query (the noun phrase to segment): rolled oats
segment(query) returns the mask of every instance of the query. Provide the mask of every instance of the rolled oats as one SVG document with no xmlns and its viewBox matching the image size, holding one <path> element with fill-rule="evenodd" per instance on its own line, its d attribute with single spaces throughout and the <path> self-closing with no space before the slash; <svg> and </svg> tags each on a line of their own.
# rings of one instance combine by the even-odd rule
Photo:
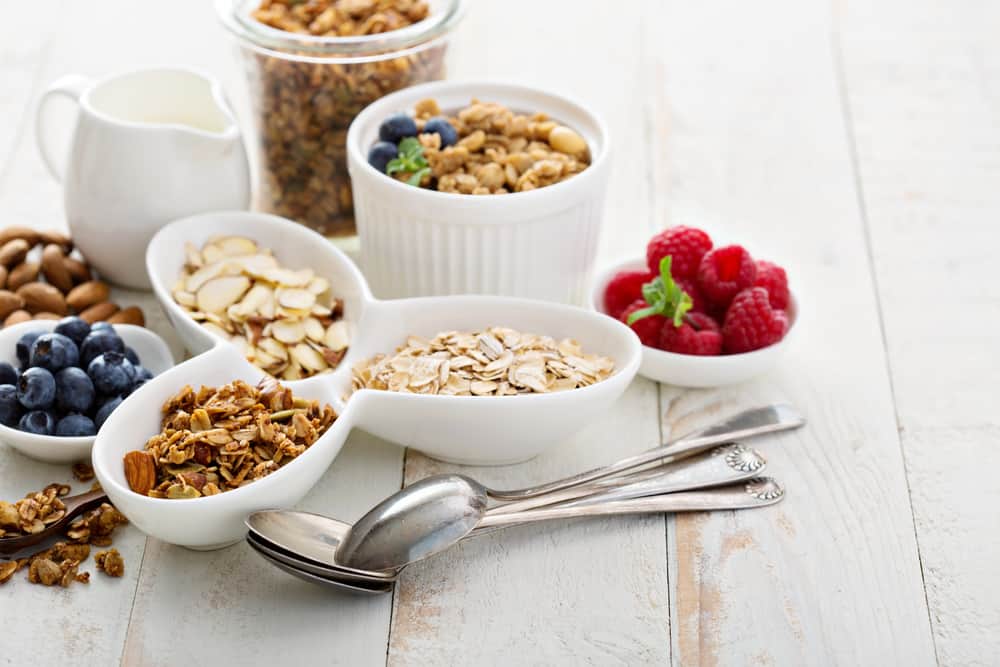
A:
<svg viewBox="0 0 1000 667">
<path fill-rule="evenodd" d="M 239 237 L 215 237 L 200 249 L 187 245 L 185 267 L 173 290 L 174 299 L 207 329 L 239 346 L 248 360 L 269 374 L 288 380 L 297 380 L 334 369 L 346 354 L 349 338 L 348 323 L 342 320 L 343 302 L 331 296 L 330 283 L 309 269 L 293 270 L 280 265 L 268 249 L 263 249 L 250 239 Z"/>
<path fill-rule="evenodd" d="M 519 332 L 506 327 L 492 327 L 482 331 L 462 332 L 452 331 L 441 333 L 430 340 L 411 335 L 393 356 L 381 355 L 361 361 L 353 367 L 352 390 L 371 389 L 413 393 L 464 396 L 506 396 L 529 393 L 544 393 L 568 390 L 590 385 L 610 377 L 615 364 L 610 358 L 584 353 L 576 341 L 565 339 L 558 342 L 551 337 Z"/>
<path fill-rule="evenodd" d="M 202 387 L 198 392 L 188 385 L 163 405 L 162 431 L 148 440 L 144 452 L 129 452 L 125 460 L 126 478 L 133 490 L 156 498 L 187 499 L 216 494 L 243 486 L 268 475 L 301 454 L 319 438 L 337 418 L 331 407 L 293 396 L 290 390 L 273 380 L 265 380 L 257 388 L 238 380 L 218 388 Z M 128 460 L 137 453 L 148 458 L 155 470 L 155 483 L 152 487 L 136 478 L 137 466 Z"/>
<path fill-rule="evenodd" d="M 324 235 L 354 233 L 351 187 L 346 167 L 346 133 L 351 121 L 363 108 L 383 96 L 407 86 L 444 78 L 445 41 L 437 39 L 406 49 L 405 54 L 394 58 L 391 53 L 337 54 L 335 44 L 318 58 L 316 53 L 282 53 L 243 47 L 257 119 L 262 173 L 259 195 L 262 208 L 302 222 Z M 428 4 L 422 0 L 263 0 L 253 16 L 258 21 L 273 28 L 307 36 L 342 37 L 389 32 L 419 22 L 428 15 Z"/>
<path fill-rule="evenodd" d="M 468 194 L 502 194 L 527 191 L 554 184 L 578 174 L 590 165 L 590 155 L 586 142 L 577 132 L 552 120 L 542 113 L 528 115 L 516 113 L 500 104 L 473 100 L 470 105 L 447 117 L 448 122 L 456 129 L 458 138 L 456 144 L 442 147 L 439 134 L 422 132 L 428 120 L 441 115 L 438 103 L 431 98 L 417 102 L 414 109 L 419 141 L 430 170 L 420 181 L 421 186 L 445 192 Z M 403 170 L 392 175 L 399 180 L 408 181 L 412 174 Z"/>
</svg>

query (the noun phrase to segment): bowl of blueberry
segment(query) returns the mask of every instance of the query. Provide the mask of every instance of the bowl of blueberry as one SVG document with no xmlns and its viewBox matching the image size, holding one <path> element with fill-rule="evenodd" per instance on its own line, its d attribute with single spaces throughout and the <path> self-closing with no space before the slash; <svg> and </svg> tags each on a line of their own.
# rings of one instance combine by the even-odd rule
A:
<svg viewBox="0 0 1000 667">
<path fill-rule="evenodd" d="M 76 316 L 59 320 L 38 320 L 20 323 L 0 330 L 0 439 L 29 457 L 47 462 L 62 463 L 88 459 L 96 433 L 111 412 L 149 379 L 173 366 L 173 358 L 165 342 L 150 330 L 137 326 L 102 323 L 91 325 Z"/>
</svg>

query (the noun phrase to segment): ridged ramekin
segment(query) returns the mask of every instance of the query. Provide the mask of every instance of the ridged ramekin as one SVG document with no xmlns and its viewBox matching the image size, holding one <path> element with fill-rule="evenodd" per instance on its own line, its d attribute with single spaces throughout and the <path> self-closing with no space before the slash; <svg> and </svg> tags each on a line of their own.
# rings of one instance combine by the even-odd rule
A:
<svg viewBox="0 0 1000 667">
<path fill-rule="evenodd" d="M 596 114 L 579 103 L 555 94 L 518 85 L 477 82 L 435 82 L 407 88 L 385 97 L 365 108 L 351 124 L 347 139 L 348 165 L 351 176 L 357 228 L 360 237 L 362 267 L 374 293 L 383 298 L 479 293 L 579 303 L 583 302 L 595 260 L 609 170 L 609 139 L 605 124 Z M 410 186 L 380 173 L 367 163 L 366 154 L 377 138 L 379 123 L 397 111 L 411 113 L 415 102 L 433 97 L 445 111 L 466 107 L 472 99 L 497 102 L 522 113 L 543 112 L 582 135 L 590 148 L 592 165 L 568 180 L 532 191 L 498 195 L 470 195 L 447 193 Z"/>
</svg>

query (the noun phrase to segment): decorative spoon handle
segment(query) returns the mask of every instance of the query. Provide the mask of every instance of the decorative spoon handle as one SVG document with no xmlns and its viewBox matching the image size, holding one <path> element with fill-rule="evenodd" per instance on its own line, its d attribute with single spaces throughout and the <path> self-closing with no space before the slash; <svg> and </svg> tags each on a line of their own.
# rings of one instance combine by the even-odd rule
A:
<svg viewBox="0 0 1000 667">
<path fill-rule="evenodd" d="M 729 484 L 760 476 L 766 467 L 766 462 L 763 456 L 755 450 L 740 444 L 731 444 L 718 447 L 708 452 L 627 475 L 601 479 L 592 483 L 580 485 L 488 509 L 488 514 L 504 514 L 523 511 L 542 506 L 577 507 L 612 500 L 622 500 Z"/>
<path fill-rule="evenodd" d="M 545 508 L 505 514 L 486 514 L 477 526 L 477 534 L 480 529 L 541 521 L 582 517 L 655 513 L 747 509 L 775 504 L 783 498 L 784 490 L 778 482 L 769 477 L 752 478 L 746 482 L 722 487 L 624 500 L 614 500 L 586 506 Z"/>
<path fill-rule="evenodd" d="M 805 423 L 805 418 L 790 406 L 780 404 L 745 410 L 723 421 L 685 436 L 666 445 L 623 459 L 616 463 L 536 486 L 514 490 L 488 490 L 489 496 L 501 500 L 522 500 L 583 484 L 652 463 L 672 461 L 689 456 L 724 443 L 800 427 Z"/>
</svg>

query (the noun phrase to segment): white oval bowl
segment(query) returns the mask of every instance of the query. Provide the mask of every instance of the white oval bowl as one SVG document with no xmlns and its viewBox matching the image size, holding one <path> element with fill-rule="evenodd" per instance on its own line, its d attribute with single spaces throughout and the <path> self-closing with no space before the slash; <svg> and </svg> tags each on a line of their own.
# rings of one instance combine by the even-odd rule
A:
<svg viewBox="0 0 1000 667">
<path fill-rule="evenodd" d="M 661 383 L 694 388 L 707 388 L 725 386 L 744 382 L 767 372 L 775 366 L 787 349 L 800 315 L 798 299 L 792 292 L 788 312 L 789 328 L 782 340 L 773 345 L 747 353 L 712 356 L 689 355 L 670 352 L 642 345 L 642 362 L 638 371 L 640 375 Z M 590 308 L 612 319 L 604 310 L 604 292 L 612 277 L 620 271 L 646 269 L 645 257 L 620 262 L 601 271 L 595 280 L 590 297 Z"/>
<path fill-rule="evenodd" d="M 353 121 L 347 135 L 348 166 L 351 177 L 355 215 L 361 246 L 361 264 L 373 290 L 381 298 L 477 293 L 522 297 L 569 303 L 583 303 L 595 260 L 609 170 L 610 141 L 605 123 L 597 114 L 580 103 L 559 95 L 519 85 L 452 81 L 429 83 L 406 88 L 384 97 L 365 108 Z M 474 98 L 498 102 L 520 112 L 543 112 L 581 134 L 590 148 L 592 163 L 587 169 L 565 181 L 532 191 L 499 195 L 469 195 L 446 193 L 410 186 L 380 173 L 366 162 L 368 150 L 378 139 L 378 125 L 388 116 L 398 112 L 412 113 L 414 103 L 429 97 L 435 98 L 444 111 L 464 107 Z"/>
<path fill-rule="evenodd" d="M 0 424 L 0 439 L 30 458 L 50 463 L 69 463 L 88 460 L 96 436 L 68 437 L 39 435 L 25 432 Z M 143 327 L 119 324 L 113 326 L 125 344 L 135 350 L 143 366 L 156 376 L 174 366 L 174 360 L 167 345 L 157 334 Z M 59 322 L 55 320 L 36 320 L 22 323 L 0 329 L 0 360 L 19 366 L 15 348 L 17 340 L 26 333 L 32 331 L 52 331 Z M 146 387 L 142 387 L 134 393 L 139 393 Z"/>
<path fill-rule="evenodd" d="M 577 307 L 507 297 L 459 296 L 380 301 L 372 299 L 361 275 L 346 256 L 319 236 L 301 226 L 271 215 L 251 213 L 204 214 L 173 223 L 155 236 L 146 256 L 154 291 L 187 345 L 206 351 L 148 383 L 142 390 L 142 401 L 128 399 L 108 420 L 105 430 L 116 435 L 98 436 L 93 457 L 96 475 L 118 508 L 144 531 L 166 541 L 194 548 L 215 548 L 243 537 L 243 517 L 257 509 L 292 506 L 315 484 L 338 453 L 351 428 L 356 427 L 444 460 L 468 464 L 495 465 L 526 460 L 583 429 L 621 396 L 639 368 L 641 346 L 633 331 L 619 322 Z M 133 493 L 126 484 L 121 459 L 127 451 L 143 448 L 146 440 L 160 430 L 160 405 L 185 384 L 218 386 L 238 378 L 255 383 L 265 374 L 244 360 L 236 348 L 201 328 L 172 298 L 169 291 L 183 264 L 182 253 L 172 255 L 163 244 L 185 239 L 197 243 L 216 234 L 242 234 L 273 250 L 279 261 L 315 267 L 332 282 L 334 294 L 345 297 L 345 316 L 354 330 L 352 344 L 338 370 L 300 381 L 283 382 L 297 395 L 330 403 L 341 417 L 304 455 L 263 479 L 216 496 L 187 500 L 153 499 Z M 379 353 L 392 353 L 410 333 L 429 337 L 446 330 L 481 328 L 498 324 L 527 332 L 577 339 L 586 351 L 613 357 L 617 371 L 608 379 L 584 388 L 564 392 L 488 398 L 415 395 L 373 390 L 358 391 L 344 404 L 350 388 L 352 363 Z"/>
</svg>

